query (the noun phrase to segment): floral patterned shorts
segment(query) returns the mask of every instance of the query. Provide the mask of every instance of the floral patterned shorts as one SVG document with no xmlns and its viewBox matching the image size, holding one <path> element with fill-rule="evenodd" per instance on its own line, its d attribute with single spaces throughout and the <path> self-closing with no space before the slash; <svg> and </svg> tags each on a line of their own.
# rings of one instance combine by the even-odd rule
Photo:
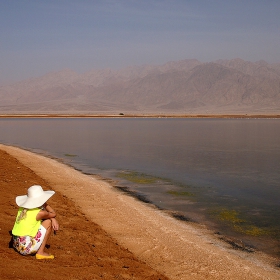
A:
<svg viewBox="0 0 280 280">
<path fill-rule="evenodd" d="M 13 246 L 20 254 L 25 255 L 35 254 L 37 252 L 41 245 L 44 239 L 46 233 L 46 229 L 41 225 L 35 237 L 27 236 L 13 236 Z"/>
</svg>

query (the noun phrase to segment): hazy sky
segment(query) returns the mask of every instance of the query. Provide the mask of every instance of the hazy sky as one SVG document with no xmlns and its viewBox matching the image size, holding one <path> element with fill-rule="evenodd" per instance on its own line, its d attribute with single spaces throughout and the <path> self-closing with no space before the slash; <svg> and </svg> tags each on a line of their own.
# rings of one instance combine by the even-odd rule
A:
<svg viewBox="0 0 280 280">
<path fill-rule="evenodd" d="M 0 83 L 15 81 L 41 75 L 51 71 L 57 71 L 68 68 L 80 73 L 93 69 L 108 68 L 120 68 L 131 65 L 154 64 L 163 64 L 167 61 L 195 58 L 203 62 L 212 61 L 220 58 L 225 59 L 240 58 L 254 62 L 263 59 L 270 63 L 280 62 L 280 0 L 102 0 L 0 0 Z"/>
</svg>

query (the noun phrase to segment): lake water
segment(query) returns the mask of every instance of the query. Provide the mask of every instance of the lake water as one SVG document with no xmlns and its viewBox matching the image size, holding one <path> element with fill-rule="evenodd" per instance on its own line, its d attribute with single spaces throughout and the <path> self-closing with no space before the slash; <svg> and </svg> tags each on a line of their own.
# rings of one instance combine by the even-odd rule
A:
<svg viewBox="0 0 280 280">
<path fill-rule="evenodd" d="M 74 118 L 40 119 L 36 118 L 24 119 L 0 119 L 0 142 L 26 148 L 30 150 L 59 158 L 85 173 L 98 174 L 104 177 L 114 179 L 117 186 L 134 192 L 141 198 L 154 204 L 159 208 L 173 210 L 179 215 L 204 224 L 221 233 L 244 241 L 246 245 L 259 248 L 270 253 L 280 254 L 280 207 L 280 119 L 197 119 L 163 118 Z"/>
</svg>

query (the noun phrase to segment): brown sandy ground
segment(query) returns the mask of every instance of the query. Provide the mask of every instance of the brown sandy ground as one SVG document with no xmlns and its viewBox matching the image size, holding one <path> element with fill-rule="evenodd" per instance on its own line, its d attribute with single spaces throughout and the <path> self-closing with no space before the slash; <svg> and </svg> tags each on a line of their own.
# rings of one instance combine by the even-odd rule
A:
<svg viewBox="0 0 280 280">
<path fill-rule="evenodd" d="M 55 260 L 46 260 L 40 261 L 36 260 L 34 256 L 21 256 L 8 246 L 10 239 L 9 231 L 12 229 L 16 213 L 18 208 L 15 203 L 15 196 L 25 194 L 28 187 L 34 184 L 38 184 L 42 185 L 44 189 L 51 189 L 50 185 L 31 170 L 5 152 L 0 149 L 0 188 L 1 192 L 0 199 L 0 251 L 1 257 L 0 276 L 0 280 L 11 279 L 100 279 L 169 279 L 153 269 L 143 262 L 139 261 L 133 254 L 123 247 L 118 245 L 117 241 L 108 234 L 99 226 L 88 219 L 74 204 L 74 203 L 58 191 L 53 198 L 51 198 L 50 203 L 59 214 L 58 217 L 61 227 L 57 234 L 52 236 L 49 242 L 50 248 L 48 250 L 56 256 Z"/>
<path fill-rule="evenodd" d="M 234 250 L 229 245 L 222 242 L 203 226 L 176 220 L 164 212 L 143 203 L 115 189 L 108 183 L 80 172 L 53 159 L 14 147 L 0 145 L 0 149 L 7 152 L 18 160 L 12 159 L 2 161 L 1 169 L 6 168 L 7 162 L 16 161 L 10 171 L 2 172 L 1 184 L 7 188 L 1 191 L 5 196 L 2 208 L 1 228 L 1 258 L 7 261 L 7 265 L 0 269 L 2 279 L 31 279 L 29 275 L 35 275 L 31 271 L 40 271 L 40 279 L 47 279 L 51 277 L 57 279 L 100 279 L 102 274 L 102 279 L 167 279 L 163 276 L 159 276 L 156 270 L 173 280 L 195 279 L 253 279 L 280 279 L 279 260 L 271 258 L 259 252 L 250 253 Z M 57 212 L 62 228 L 50 241 L 50 252 L 56 254 L 56 259 L 51 262 L 39 263 L 33 258 L 19 256 L 11 249 L 7 247 L 9 237 L 8 232 L 13 224 L 16 211 L 14 200 L 15 195 L 24 193 L 29 186 L 34 183 L 43 185 L 45 189 L 51 186 L 57 193 L 51 200 Z M 46 272 L 47 277 L 43 278 Z"/>
</svg>

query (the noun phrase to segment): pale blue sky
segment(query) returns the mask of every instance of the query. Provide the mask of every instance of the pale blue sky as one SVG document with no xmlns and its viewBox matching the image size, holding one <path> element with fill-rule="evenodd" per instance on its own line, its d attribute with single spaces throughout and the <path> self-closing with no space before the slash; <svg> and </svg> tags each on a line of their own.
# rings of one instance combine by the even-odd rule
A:
<svg viewBox="0 0 280 280">
<path fill-rule="evenodd" d="M 110 68 L 116 69 L 131 65 L 154 64 L 162 64 L 169 61 L 195 58 L 203 62 L 213 61 L 220 58 L 227 59 L 240 58 L 254 62 L 263 59 L 270 63 L 280 62 L 280 0 L 148 0 L 7 0 L 0 0 L 0 83 L 21 80 L 26 78 L 39 76 L 52 71 L 57 71 L 68 68 L 80 73 L 93 69 Z"/>
</svg>

